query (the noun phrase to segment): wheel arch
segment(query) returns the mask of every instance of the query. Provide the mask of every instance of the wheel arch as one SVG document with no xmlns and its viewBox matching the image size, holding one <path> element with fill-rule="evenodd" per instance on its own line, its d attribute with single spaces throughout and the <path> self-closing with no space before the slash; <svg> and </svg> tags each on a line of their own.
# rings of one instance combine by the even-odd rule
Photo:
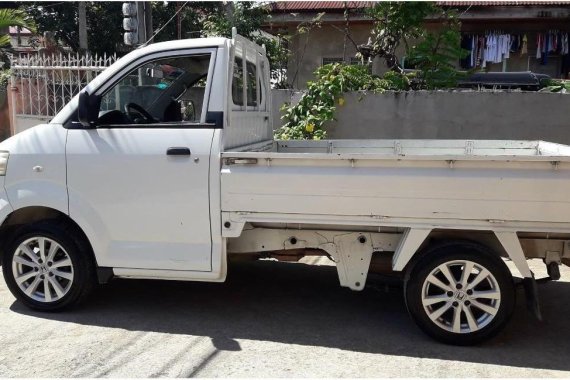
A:
<svg viewBox="0 0 570 380">
<path fill-rule="evenodd" d="M 83 230 L 70 216 L 59 210 L 50 207 L 42 206 L 28 206 L 13 211 L 9 214 L 0 226 L 0 247 L 2 247 L 0 254 L 3 254 L 3 248 L 12 235 L 20 226 L 33 223 L 52 221 L 59 224 L 63 224 L 73 230 L 76 235 L 75 236 L 83 241 L 89 249 L 88 254 L 98 268 L 96 257 L 91 242 Z"/>
<path fill-rule="evenodd" d="M 507 252 L 493 231 L 487 230 L 476 231 L 470 230 L 461 230 L 433 229 L 427 236 L 403 268 L 402 273 L 404 274 L 404 278 L 408 278 L 415 265 L 424 257 L 436 248 L 451 244 L 458 244 L 467 243 L 476 244 L 485 248 L 491 253 L 501 257 L 509 257 Z"/>
</svg>

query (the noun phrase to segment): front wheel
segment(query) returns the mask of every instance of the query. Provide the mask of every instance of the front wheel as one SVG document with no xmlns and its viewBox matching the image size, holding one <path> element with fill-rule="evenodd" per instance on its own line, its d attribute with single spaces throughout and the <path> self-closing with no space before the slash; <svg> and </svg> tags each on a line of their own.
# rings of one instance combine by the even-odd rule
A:
<svg viewBox="0 0 570 380">
<path fill-rule="evenodd" d="M 494 336 L 503 328 L 513 312 L 515 301 L 515 292 L 512 275 L 502 260 L 483 246 L 466 242 L 443 245 L 429 250 L 414 267 L 411 272 L 405 288 L 406 303 L 411 316 L 422 330 L 430 336 L 445 343 L 459 345 L 469 345 L 476 344 Z"/>
<path fill-rule="evenodd" d="M 46 311 L 53 311 L 60 310 L 77 303 L 87 296 L 95 284 L 94 267 L 90 254 L 89 249 L 84 242 L 76 237 L 76 231 L 53 221 L 24 226 L 14 233 L 11 241 L 7 244 L 3 259 L 3 274 L 9 289 L 16 298 L 30 308 Z"/>
</svg>

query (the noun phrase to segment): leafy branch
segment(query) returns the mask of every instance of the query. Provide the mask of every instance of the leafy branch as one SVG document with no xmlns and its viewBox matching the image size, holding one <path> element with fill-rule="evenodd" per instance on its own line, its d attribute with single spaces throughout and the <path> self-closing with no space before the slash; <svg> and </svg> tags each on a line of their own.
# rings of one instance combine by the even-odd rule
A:
<svg viewBox="0 0 570 380">
<path fill-rule="evenodd" d="M 299 139 L 309 139 L 320 140 L 326 137 L 325 123 L 333 120 L 337 105 L 343 107 L 346 99 L 341 95 L 346 92 L 357 91 L 379 93 L 388 90 L 401 90 L 409 87 L 409 80 L 407 76 L 391 72 L 387 73 L 383 78 L 370 74 L 367 66 L 361 65 L 346 65 L 337 63 L 322 66 L 315 72 L 316 80 L 308 83 L 308 88 L 301 98 L 298 104 L 292 106 L 286 104 L 282 108 L 285 124 L 275 132 L 275 138 L 280 140 Z"/>
</svg>

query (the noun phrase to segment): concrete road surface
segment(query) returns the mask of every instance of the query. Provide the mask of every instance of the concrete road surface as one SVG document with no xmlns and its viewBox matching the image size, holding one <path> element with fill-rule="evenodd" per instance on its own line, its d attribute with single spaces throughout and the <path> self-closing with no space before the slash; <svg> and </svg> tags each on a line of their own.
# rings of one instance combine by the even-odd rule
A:
<svg viewBox="0 0 570 380">
<path fill-rule="evenodd" d="M 63 313 L 40 313 L 31 311 L 15 301 L 0 278 L 0 376 L 48 377 L 107 376 L 134 377 L 162 376 L 207 377 L 288 377 L 292 376 L 363 377 L 377 376 L 434 377 L 517 377 L 570 376 L 570 272 L 565 270 L 562 281 L 540 285 L 545 322 L 536 322 L 526 311 L 521 289 L 514 318 L 503 333 L 495 339 L 479 347 L 456 347 L 442 345 L 423 335 L 408 317 L 398 283 L 387 286 L 377 281 L 371 281 L 372 286 L 360 293 L 340 288 L 334 267 L 264 261 L 231 265 L 227 284 L 215 284 L 159 281 L 116 280 L 98 290 L 83 307 Z"/>
</svg>

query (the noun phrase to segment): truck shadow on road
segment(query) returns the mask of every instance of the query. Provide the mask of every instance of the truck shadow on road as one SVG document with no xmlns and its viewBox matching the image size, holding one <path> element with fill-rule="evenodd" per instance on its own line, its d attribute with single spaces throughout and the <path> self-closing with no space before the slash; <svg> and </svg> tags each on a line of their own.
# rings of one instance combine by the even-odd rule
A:
<svg viewBox="0 0 570 380">
<path fill-rule="evenodd" d="M 144 280 L 115 280 L 100 289 L 80 308 L 60 313 L 42 313 L 31 311 L 16 301 L 10 308 L 14 312 L 45 319 L 138 331 L 147 331 L 210 337 L 218 350 L 241 350 L 235 339 L 244 339 L 333 348 L 358 352 L 438 359 L 542 369 L 570 370 L 570 361 L 566 358 L 570 349 L 570 329 L 567 324 L 567 317 L 570 313 L 570 303 L 564 301 L 570 298 L 570 283 L 556 282 L 540 285 L 539 289 L 542 299 L 544 322 L 538 322 L 526 311 L 522 290 L 518 291 L 517 307 L 513 318 L 504 332 L 494 339 L 478 347 L 457 347 L 440 344 L 423 335 L 407 315 L 401 288 L 372 282 L 372 286 L 361 292 L 353 292 L 339 287 L 335 267 L 262 261 L 249 263 L 235 263 L 230 266 L 228 281 L 222 284 L 194 283 Z"/>
</svg>

